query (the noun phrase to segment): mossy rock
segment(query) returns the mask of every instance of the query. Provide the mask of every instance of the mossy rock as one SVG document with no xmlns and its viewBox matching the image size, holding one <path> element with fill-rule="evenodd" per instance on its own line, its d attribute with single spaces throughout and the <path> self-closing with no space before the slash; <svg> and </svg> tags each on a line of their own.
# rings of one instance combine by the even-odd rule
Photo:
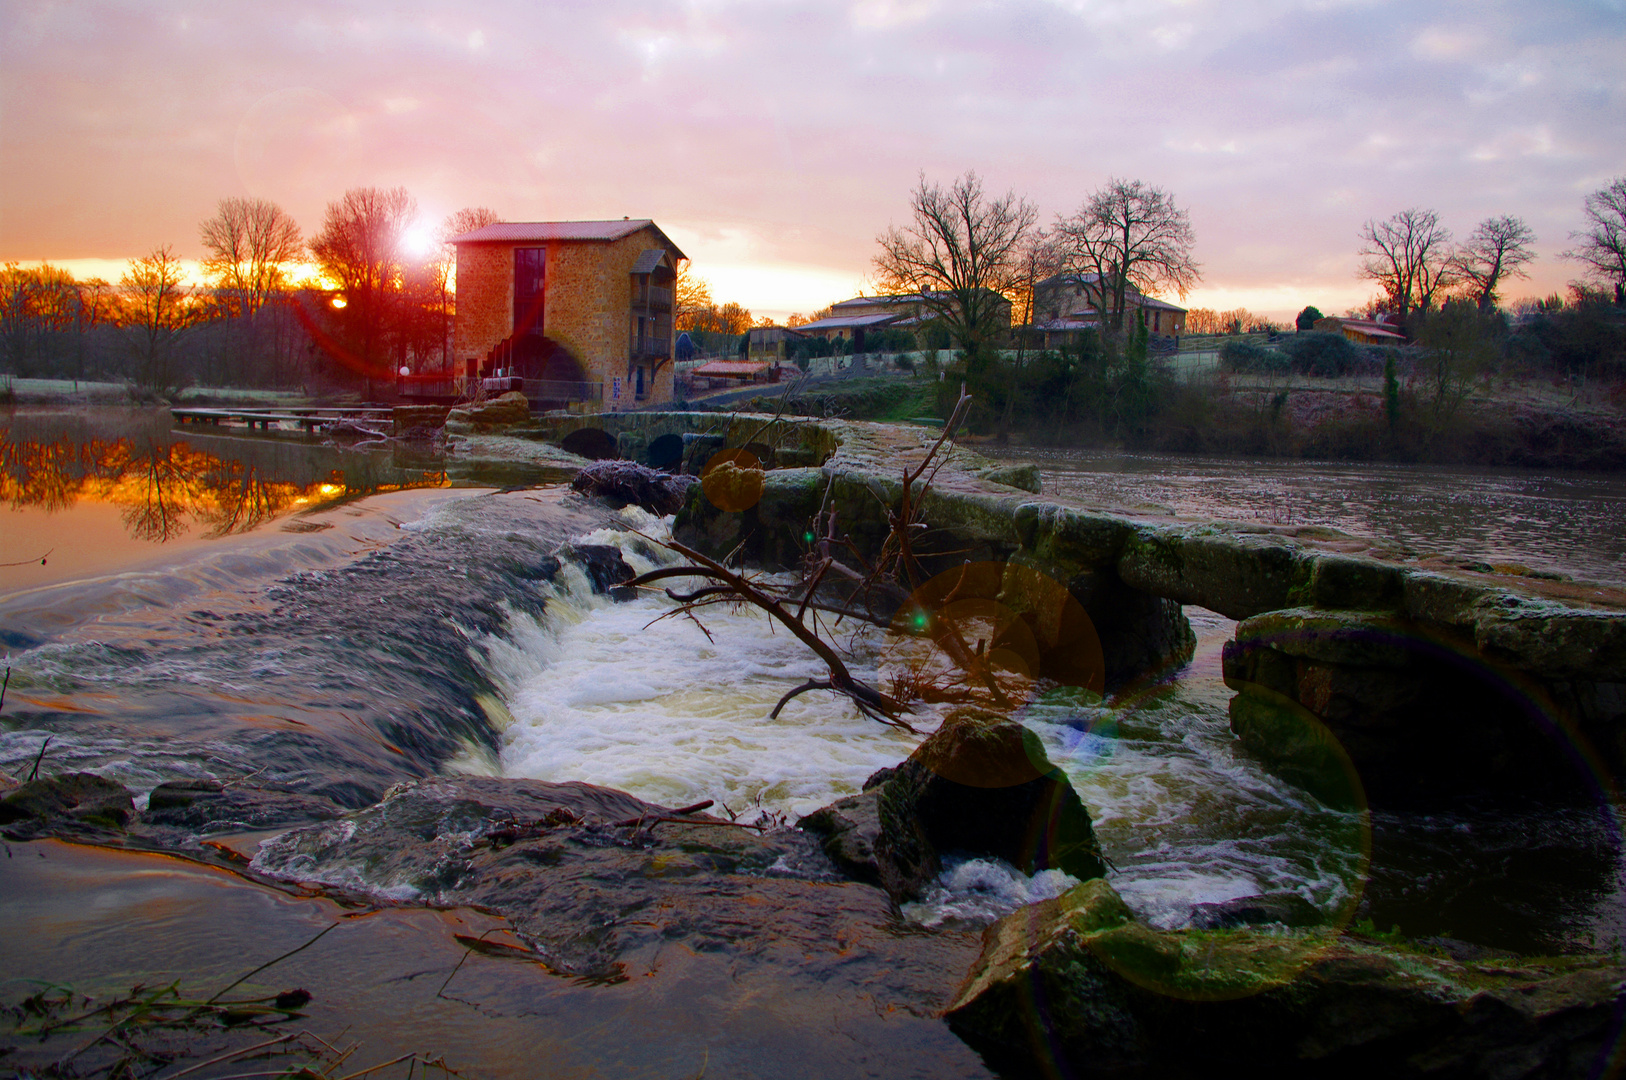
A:
<svg viewBox="0 0 1626 1080">
<path fill-rule="evenodd" d="M 71 835 L 85 832 L 122 831 L 135 813 L 131 791 L 116 782 L 92 773 L 76 772 L 31 780 L 8 792 L 0 802 L 0 823 L 6 836 L 15 839 L 28 839 L 49 835 Z"/>
<path fill-rule="evenodd" d="M 1105 1075 L 1143 1077 L 1206 1075 L 1370 1077 L 1588 1077 L 1604 1067 L 1614 1042 L 1617 1004 L 1626 988 L 1626 972 L 1618 958 L 1597 956 L 1464 962 L 1418 949 L 1341 935 L 1334 929 L 1159 931 L 1135 921 L 1105 881 L 1092 881 L 1006 917 L 984 933 L 984 949 L 945 1014 L 951 1026 L 997 1068 L 1013 1075 Z"/>
</svg>

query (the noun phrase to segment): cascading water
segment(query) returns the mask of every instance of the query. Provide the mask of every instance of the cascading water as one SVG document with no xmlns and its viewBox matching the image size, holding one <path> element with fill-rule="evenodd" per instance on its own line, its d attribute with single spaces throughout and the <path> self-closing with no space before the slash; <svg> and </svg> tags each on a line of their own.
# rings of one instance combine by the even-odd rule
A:
<svg viewBox="0 0 1626 1080">
<path fill-rule="evenodd" d="M 613 517 L 553 488 L 506 492 L 397 492 L 266 524 L 185 552 L 0 595 L 0 633 L 13 673 L 0 722 L 0 770 L 22 776 L 38 758 L 43 775 L 90 769 L 145 794 L 164 781 L 209 778 L 274 786 L 346 810 L 388 815 L 395 785 L 428 777 L 476 774 L 601 784 L 668 807 L 712 799 L 742 822 L 769 824 L 793 819 L 859 789 L 867 776 L 906 757 L 919 738 L 859 717 L 846 700 L 821 691 L 798 696 L 775 721 L 767 715 L 784 692 L 822 671 L 815 656 L 753 609 L 712 607 L 697 627 L 657 592 L 619 601 L 595 591 L 588 568 L 559 548 L 612 547 L 636 571 L 674 560 L 657 542 L 668 524 L 632 510 Z M 1164 929 L 1187 924 L 1194 905 L 1266 892 L 1293 892 L 1329 915 L 1402 922 L 1407 934 L 1446 933 L 1509 948 L 1607 947 L 1622 939 L 1623 873 L 1610 818 L 1582 811 L 1467 810 L 1418 820 L 1340 812 L 1274 777 L 1239 749 L 1229 730 L 1216 652 L 1235 626 L 1212 613 L 1188 610 L 1199 637 L 1197 661 L 1170 681 L 1130 689 L 1105 703 L 1071 690 L 1044 690 L 1018 712 L 1079 790 L 1113 870 L 1111 883 L 1144 918 Z M 1066 887 L 1062 874 L 1025 875 L 985 860 L 950 860 L 936 890 L 904 912 L 913 923 L 954 933 Z M 421 886 L 290 850 L 279 863 L 274 839 L 258 866 L 283 877 L 340 884 L 385 900 L 423 898 Z M 832 630 L 860 679 L 882 683 L 893 644 L 883 630 L 844 624 Z M 423 844 L 453 848 L 483 826 L 451 815 L 422 826 Z M 923 734 L 936 726 L 942 710 L 929 707 L 911 718 Z M 804 867 L 763 867 L 761 873 L 812 882 Z"/>
</svg>

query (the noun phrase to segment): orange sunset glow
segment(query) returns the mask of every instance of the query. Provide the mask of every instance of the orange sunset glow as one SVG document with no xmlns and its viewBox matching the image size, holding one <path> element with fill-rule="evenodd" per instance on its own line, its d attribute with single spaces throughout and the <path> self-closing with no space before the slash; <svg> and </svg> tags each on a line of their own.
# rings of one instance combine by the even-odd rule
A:
<svg viewBox="0 0 1626 1080">
<path fill-rule="evenodd" d="M 905 214 L 907 193 L 919 174 L 941 181 L 975 168 L 993 190 L 1020 192 L 1048 218 L 1069 214 L 1109 176 L 1136 176 L 1171 192 L 1190 210 L 1202 275 L 1184 306 L 1288 316 L 1311 302 L 1329 313 L 1362 304 L 1373 289 L 1355 275 L 1360 226 L 1409 206 L 1433 207 L 1460 237 L 1490 215 L 1513 214 L 1530 223 L 1539 257 L 1518 290 L 1534 297 L 1561 290 L 1578 270 L 1558 256 L 1581 225 L 1581 198 L 1626 169 L 1626 27 L 1617 4 L 1200 3 L 1033 0 L 996 6 L 922 0 L 849 3 L 275 5 L 166 4 L 152 10 L 23 0 L 0 13 L 5 123 L 0 132 L 0 261 L 49 262 L 78 276 L 117 281 L 128 259 L 169 244 L 192 276 L 204 254 L 197 228 L 223 197 L 270 198 L 312 236 L 328 203 L 353 186 L 404 187 L 417 199 L 423 226 L 408 235 L 422 248 L 441 219 L 462 207 L 491 207 L 503 220 L 658 219 L 717 297 L 781 321 L 873 287 L 874 238 Z"/>
</svg>

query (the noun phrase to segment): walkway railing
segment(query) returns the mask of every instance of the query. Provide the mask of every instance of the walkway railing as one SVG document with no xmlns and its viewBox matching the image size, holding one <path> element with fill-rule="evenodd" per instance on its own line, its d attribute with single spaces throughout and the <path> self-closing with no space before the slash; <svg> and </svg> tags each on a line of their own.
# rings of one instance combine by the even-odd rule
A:
<svg viewBox="0 0 1626 1080">
<path fill-rule="evenodd" d="M 602 400 L 602 383 L 535 379 L 478 379 L 459 375 L 425 374 L 398 376 L 398 392 L 402 398 L 419 398 L 461 400 L 472 399 L 479 388 L 494 391 L 519 388 L 531 401 L 556 401 L 569 402 Z"/>
</svg>

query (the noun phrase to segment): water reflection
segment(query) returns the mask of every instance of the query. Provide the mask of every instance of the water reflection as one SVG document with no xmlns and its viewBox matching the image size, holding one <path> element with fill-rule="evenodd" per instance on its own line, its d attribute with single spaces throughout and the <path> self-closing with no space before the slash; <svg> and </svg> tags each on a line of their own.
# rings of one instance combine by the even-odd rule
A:
<svg viewBox="0 0 1626 1080">
<path fill-rule="evenodd" d="M 26 423 L 0 429 L 0 498 L 13 509 L 58 513 L 86 501 L 117 505 L 128 533 L 139 539 L 161 543 L 173 540 L 200 525 L 209 538 L 247 531 L 297 509 L 315 508 L 366 495 L 409 488 L 446 486 L 447 475 L 439 461 L 397 463 L 390 452 L 343 453 L 332 447 L 200 435 L 181 440 L 141 423 L 135 432 L 109 437 L 65 430 L 34 438 Z"/>
</svg>

